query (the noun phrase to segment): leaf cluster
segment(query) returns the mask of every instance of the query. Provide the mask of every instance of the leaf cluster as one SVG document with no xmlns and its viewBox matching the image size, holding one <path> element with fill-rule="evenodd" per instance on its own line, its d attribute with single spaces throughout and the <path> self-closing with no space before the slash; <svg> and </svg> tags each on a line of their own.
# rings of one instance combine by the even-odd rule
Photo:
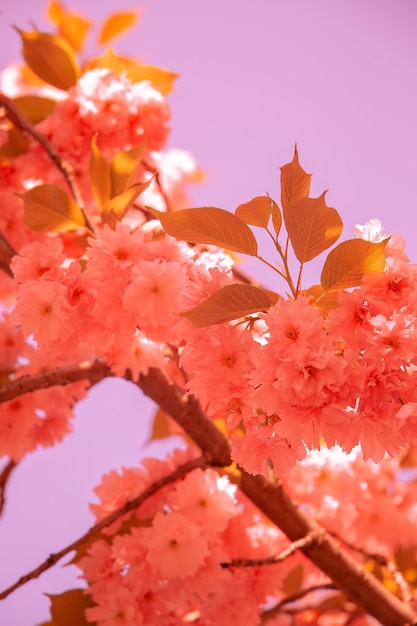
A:
<svg viewBox="0 0 417 626">
<path fill-rule="evenodd" d="M 350 239 L 339 244 L 330 251 L 324 263 L 319 284 L 302 290 L 301 280 L 304 264 L 312 260 L 335 244 L 342 233 L 343 224 L 339 214 L 334 208 L 327 206 L 324 193 L 317 198 L 309 197 L 311 174 L 306 173 L 299 163 L 297 146 L 292 161 L 280 168 L 281 188 L 281 208 L 269 195 L 256 197 L 238 206 L 233 214 L 223 209 L 212 207 L 193 208 L 165 214 L 148 207 L 149 211 L 159 219 L 166 232 L 173 237 L 195 244 L 218 246 L 234 252 L 254 256 L 274 269 L 286 282 L 294 299 L 301 295 L 309 296 L 315 305 L 325 313 L 337 306 L 337 296 L 340 291 L 360 285 L 364 273 L 383 271 L 385 262 L 384 252 L 387 239 L 377 243 L 356 239 Z M 222 288 L 199 305 L 181 314 L 191 320 L 195 326 L 202 327 L 238 319 L 267 309 L 278 301 L 279 294 L 250 284 L 236 284 Z M 259 252 L 258 244 L 251 227 L 263 228 L 272 239 L 281 261 L 281 267 L 275 266 L 263 258 Z M 299 264 L 297 280 L 293 278 L 289 266 L 289 249 L 290 245 Z M 284 224 L 286 232 L 286 240 L 283 245 L 278 241 Z"/>
</svg>

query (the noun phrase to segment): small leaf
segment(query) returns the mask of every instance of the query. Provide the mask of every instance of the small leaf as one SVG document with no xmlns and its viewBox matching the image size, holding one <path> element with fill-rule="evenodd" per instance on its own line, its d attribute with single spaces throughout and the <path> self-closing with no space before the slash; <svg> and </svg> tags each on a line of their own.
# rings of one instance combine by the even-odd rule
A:
<svg viewBox="0 0 417 626">
<path fill-rule="evenodd" d="M 36 96 L 21 96 L 13 99 L 13 102 L 19 109 L 29 120 L 33 124 L 37 124 L 50 115 L 51 115 L 56 105 L 55 101 L 46 97 Z"/>
<path fill-rule="evenodd" d="M 284 207 L 284 218 L 287 231 L 297 259 L 302 263 L 309 261 L 317 256 L 336 242 L 342 232 L 343 224 L 338 212 L 333 208 L 327 206 L 325 202 L 325 192 L 319 198 L 301 198 Z"/>
<path fill-rule="evenodd" d="M 167 438 L 172 435 L 170 422 L 169 417 L 159 406 L 153 418 L 152 431 L 148 441 L 150 441 Z"/>
<path fill-rule="evenodd" d="M 341 243 L 329 253 L 324 264 L 321 276 L 321 283 L 325 291 L 345 289 L 359 285 L 364 274 L 371 272 L 379 272 L 383 271 L 385 263 L 385 248 L 388 238 L 378 243 L 373 243 L 360 239 L 352 239 Z"/>
<path fill-rule="evenodd" d="M 160 221 L 163 227 L 168 234 L 178 239 L 192 243 L 197 243 L 222 247 L 237 252 L 253 255 L 257 255 L 257 242 L 251 230 L 242 220 L 225 210 L 213 207 L 206 207 L 180 210 L 170 213 L 163 213 L 149 207 L 145 207 Z"/>
<path fill-rule="evenodd" d="M 181 75 L 156 66 L 141 64 L 136 62 L 126 69 L 126 73 L 128 77 L 133 83 L 148 80 L 154 88 L 158 90 L 161 94 L 166 95 L 172 91 L 174 80 Z"/>
<path fill-rule="evenodd" d="M 281 172 L 281 200 L 282 208 L 284 209 L 290 204 L 299 198 L 308 197 L 310 189 L 311 174 L 307 174 L 299 164 L 297 146 L 295 146 L 293 161 L 280 168 Z"/>
<path fill-rule="evenodd" d="M 325 291 L 321 285 L 314 285 L 302 292 L 302 295 L 310 299 L 313 307 L 320 309 L 327 317 L 329 311 L 340 307 L 338 300 L 339 291 Z"/>
<path fill-rule="evenodd" d="M 148 80 L 154 88 L 164 95 L 166 95 L 172 91 L 174 80 L 179 77 L 179 74 L 159 67 L 142 64 L 128 56 L 117 55 L 110 47 L 103 55 L 89 59 L 85 66 L 85 70 L 90 70 L 96 68 L 106 68 L 111 70 L 116 74 L 125 73 L 132 83 Z"/>
<path fill-rule="evenodd" d="M 66 90 L 75 84 L 81 73 L 81 71 L 74 54 L 73 50 L 67 41 L 61 35 L 53 35 L 36 31 L 22 31 L 16 28 L 21 37 L 23 46 L 22 51 L 23 56 L 27 64 L 34 73 L 45 82 L 59 89 Z"/>
<path fill-rule="evenodd" d="M 50 184 L 35 187 L 22 194 L 16 193 L 24 202 L 25 207 L 24 216 L 24 221 L 28 227 L 38 232 L 60 232 L 77 229 L 81 227 L 85 227 L 85 221 L 81 210 L 65 192 L 57 186 Z"/>
<path fill-rule="evenodd" d="M 274 292 L 256 287 L 256 286 L 244 284 L 233 284 L 221 288 L 212 295 L 206 300 L 192 309 L 178 314 L 185 317 L 191 321 L 194 326 L 201 328 L 216 324 L 223 323 L 255 313 L 267 310 L 278 301 L 279 295 Z"/>
<path fill-rule="evenodd" d="M 110 162 L 111 194 L 111 198 L 120 195 L 133 185 L 142 157 L 146 147 L 146 141 L 142 141 L 139 145 L 135 146 L 129 150 L 120 152 L 113 157 Z"/>
<path fill-rule="evenodd" d="M 275 202 L 267 196 L 259 196 L 250 200 L 249 202 L 239 205 L 235 211 L 235 215 L 241 219 L 247 224 L 264 228 L 267 228 L 274 204 L 278 208 Z"/>
<path fill-rule="evenodd" d="M 102 214 L 103 222 L 108 224 L 110 227 L 114 228 L 116 223 L 122 219 L 140 194 L 148 187 L 152 180 L 152 179 L 145 182 L 133 185 L 123 193 L 110 199 L 104 207 Z"/>
<path fill-rule="evenodd" d="M 137 19 L 138 15 L 137 11 L 125 11 L 121 12 L 117 12 L 110 15 L 104 22 L 100 31 L 98 40 L 99 46 L 107 43 L 119 35 L 133 26 Z"/>
<path fill-rule="evenodd" d="M 97 134 L 93 136 L 91 147 L 92 149 L 89 164 L 89 171 L 92 188 L 95 200 L 99 208 L 103 210 L 106 204 L 111 198 L 110 168 L 107 162 L 102 155 L 97 145 Z"/>
<path fill-rule="evenodd" d="M 59 33 L 71 46 L 76 52 L 80 52 L 83 48 L 87 33 L 91 27 L 92 23 L 84 17 L 78 14 L 68 10 L 57 0 L 51 0 L 47 8 L 47 17 L 58 27 Z"/>
<path fill-rule="evenodd" d="M 45 594 L 50 598 L 51 604 L 51 615 L 53 626 L 91 626 L 91 622 L 87 622 L 84 609 L 94 607 L 95 605 L 89 596 L 84 593 L 83 589 L 73 589 L 58 595 Z"/>
<path fill-rule="evenodd" d="M 299 564 L 289 571 L 289 572 L 284 579 L 282 585 L 282 589 L 284 593 L 288 596 L 292 596 L 300 591 L 303 583 L 304 575 L 304 570 L 303 565 Z"/>
<path fill-rule="evenodd" d="M 26 136 L 19 130 L 13 126 L 11 126 L 8 131 L 8 141 L 1 146 L 0 147 L 0 157 L 9 158 L 13 158 L 21 154 L 23 154 L 28 151 L 29 146 L 29 142 Z"/>
<path fill-rule="evenodd" d="M 279 233 L 282 225 L 282 215 L 280 210 L 278 206 L 279 205 L 273 204 L 271 216 L 272 214 L 272 223 L 277 237 Z"/>
</svg>

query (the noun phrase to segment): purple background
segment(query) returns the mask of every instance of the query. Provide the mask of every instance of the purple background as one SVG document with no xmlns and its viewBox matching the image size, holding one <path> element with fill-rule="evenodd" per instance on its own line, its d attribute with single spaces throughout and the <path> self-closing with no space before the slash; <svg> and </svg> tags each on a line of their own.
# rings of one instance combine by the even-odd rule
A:
<svg viewBox="0 0 417 626">
<path fill-rule="evenodd" d="M 140 25 L 114 44 L 117 52 L 139 56 L 142 61 L 182 73 L 169 100 L 173 115 L 170 145 L 190 150 L 207 174 L 206 182 L 192 189 L 193 206 L 211 205 L 233 210 L 239 204 L 266 192 L 279 201 L 279 167 L 291 159 L 295 140 L 298 144 L 301 164 L 313 175 L 312 193 L 315 197 L 328 188 L 327 203 L 338 209 L 346 226 L 342 238 L 351 238 L 354 224 L 381 217 L 387 232 L 399 232 L 407 239 L 410 258 L 416 262 L 417 98 L 416 62 L 417 56 L 417 6 L 414 0 L 352 0 L 343 3 L 332 0 L 150 0 L 142 4 Z M 163 455 L 163 444 L 146 445 L 153 405 L 128 383 L 109 381 L 97 386 L 86 400 L 78 406 L 74 432 L 56 449 L 37 452 L 25 458 L 10 480 L 6 509 L 0 521 L 0 589 L 85 532 L 93 521 L 87 505 L 92 499 L 92 489 L 108 469 L 137 464 L 144 455 Z M 56 593 L 78 585 L 75 568 L 57 566 L 38 580 L 26 585 L 0 604 L 0 626 L 33 626 L 49 618 L 49 601 L 42 593 Z M 29 31 L 31 22 L 44 29 L 43 2 L 28 0 L 0 0 L 1 67 L 19 57 L 20 43 L 11 23 Z M 98 21 L 117 7 L 115 1 L 68 0 L 68 6 Z M 273 274 L 264 270 L 257 262 L 245 260 L 242 268 L 278 290 Z M 304 274 L 309 283 L 318 282 L 317 266 Z M 139 3 L 126 0 L 118 8 L 137 8 Z"/>
</svg>

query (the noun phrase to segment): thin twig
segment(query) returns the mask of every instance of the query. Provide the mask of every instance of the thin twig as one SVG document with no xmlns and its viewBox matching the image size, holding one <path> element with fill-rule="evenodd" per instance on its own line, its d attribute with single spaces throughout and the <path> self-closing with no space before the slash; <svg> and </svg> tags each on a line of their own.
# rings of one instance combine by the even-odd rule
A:
<svg viewBox="0 0 417 626">
<path fill-rule="evenodd" d="M 286 597 L 275 605 L 274 607 L 264 611 L 261 615 L 261 623 L 263 624 L 277 615 L 282 612 L 282 608 L 288 604 L 291 604 L 303 599 L 310 594 L 319 591 L 339 591 L 333 583 L 327 583 L 321 584 L 312 585 Z"/>
<path fill-rule="evenodd" d="M 167 194 L 164 189 L 160 179 L 160 174 L 159 170 L 144 159 L 142 159 L 142 163 L 146 170 L 154 176 L 154 179 L 159 192 L 165 203 L 166 208 L 166 212 L 171 212 L 172 210 L 171 204 Z"/>
<path fill-rule="evenodd" d="M 66 161 L 61 156 L 55 149 L 44 135 L 38 131 L 35 127 L 22 113 L 12 100 L 4 94 L 0 92 L 0 104 L 6 110 L 7 116 L 12 123 L 23 132 L 31 136 L 45 151 L 49 157 L 61 172 L 65 178 L 76 202 L 82 213 L 84 218 L 86 227 L 92 232 L 94 232 L 94 227 L 92 221 L 87 212 L 76 178 L 74 168 Z"/>
<path fill-rule="evenodd" d="M 265 558 L 251 559 L 253 558 L 243 558 L 233 559 L 227 562 L 224 562 L 220 564 L 222 568 L 243 567 L 250 567 L 267 565 L 271 565 L 282 562 L 291 556 L 297 551 L 308 547 L 315 543 L 319 545 L 321 540 L 325 533 L 324 529 L 322 530 L 312 531 L 302 538 L 293 542 L 284 550 L 278 555 Z"/>
<path fill-rule="evenodd" d="M 17 461 L 10 460 L 3 469 L 0 475 L 0 517 L 3 512 L 5 504 L 6 498 L 5 499 L 6 486 L 12 472 L 17 465 Z"/>
<path fill-rule="evenodd" d="M 48 558 L 36 568 L 30 572 L 22 576 L 12 585 L 0 593 L 0 600 L 4 599 L 14 591 L 31 580 L 38 578 L 41 574 L 49 569 L 70 552 L 78 550 L 82 546 L 96 536 L 105 528 L 111 525 L 121 517 L 140 506 L 144 501 L 168 484 L 173 482 L 187 473 L 198 467 L 203 468 L 207 466 L 207 460 L 203 457 L 199 457 L 181 465 L 169 474 L 157 480 L 138 496 L 107 516 L 91 528 L 81 537 L 56 553 L 50 554 Z"/>
<path fill-rule="evenodd" d="M 44 372 L 23 376 L 0 387 L 0 403 L 6 402 L 15 398 L 34 391 L 60 385 L 65 386 L 69 384 L 83 380 L 88 380 L 92 385 L 107 377 L 114 376 L 105 362 L 95 361 L 58 368 Z"/>
</svg>

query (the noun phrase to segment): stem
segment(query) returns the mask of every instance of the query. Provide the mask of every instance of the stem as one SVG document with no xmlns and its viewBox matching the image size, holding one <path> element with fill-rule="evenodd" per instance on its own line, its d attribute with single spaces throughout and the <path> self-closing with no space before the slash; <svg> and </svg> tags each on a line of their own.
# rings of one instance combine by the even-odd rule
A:
<svg viewBox="0 0 417 626">
<path fill-rule="evenodd" d="M 87 212 L 76 178 L 74 168 L 66 161 L 61 156 L 55 149 L 45 136 L 37 130 L 33 124 L 24 116 L 16 105 L 4 94 L 0 92 L 0 104 L 7 111 L 7 116 L 12 123 L 23 132 L 31 136 L 45 151 L 49 157 L 61 172 L 65 178 L 76 202 L 82 212 L 85 222 L 86 227 L 94 234 L 94 228 L 93 223 Z"/>
<path fill-rule="evenodd" d="M 140 506 L 144 501 L 166 485 L 173 482 L 187 473 L 198 467 L 206 467 L 206 460 L 201 457 L 181 465 L 169 474 L 156 481 L 137 497 L 129 501 L 119 509 L 110 514 L 93 526 L 81 537 L 56 553 L 50 554 L 48 558 L 36 568 L 30 572 L 22 576 L 12 585 L 0 593 L 0 600 L 4 599 L 14 591 L 28 582 L 38 577 L 45 571 L 49 569 L 70 552 L 77 550 L 97 535 L 105 528 L 111 525 L 121 517 Z"/>
<path fill-rule="evenodd" d="M 172 209 L 169 198 L 164 189 L 160 179 L 160 173 L 158 169 L 150 165 L 146 160 L 142 160 L 142 163 L 147 171 L 153 174 L 158 190 L 163 199 L 165 203 L 167 213 L 172 211 Z"/>
<path fill-rule="evenodd" d="M 291 604 L 299 600 L 303 599 L 306 595 L 320 591 L 338 591 L 332 583 L 322 584 L 313 585 L 309 587 L 303 589 L 298 592 L 286 597 L 282 601 L 278 602 L 275 606 L 269 609 L 264 611 L 261 616 L 261 624 L 265 624 L 271 619 L 278 616 L 281 612 L 282 607 L 288 604 Z"/>
<path fill-rule="evenodd" d="M 238 558 L 224 563 L 220 563 L 221 567 L 225 568 L 240 567 L 254 567 L 277 564 L 285 560 L 294 554 L 297 550 L 301 550 L 311 545 L 316 542 L 320 545 L 321 538 L 324 534 L 324 529 L 319 532 L 311 532 L 304 537 L 291 543 L 288 547 L 279 554 L 271 557 L 254 559 L 246 558 Z"/>
</svg>

